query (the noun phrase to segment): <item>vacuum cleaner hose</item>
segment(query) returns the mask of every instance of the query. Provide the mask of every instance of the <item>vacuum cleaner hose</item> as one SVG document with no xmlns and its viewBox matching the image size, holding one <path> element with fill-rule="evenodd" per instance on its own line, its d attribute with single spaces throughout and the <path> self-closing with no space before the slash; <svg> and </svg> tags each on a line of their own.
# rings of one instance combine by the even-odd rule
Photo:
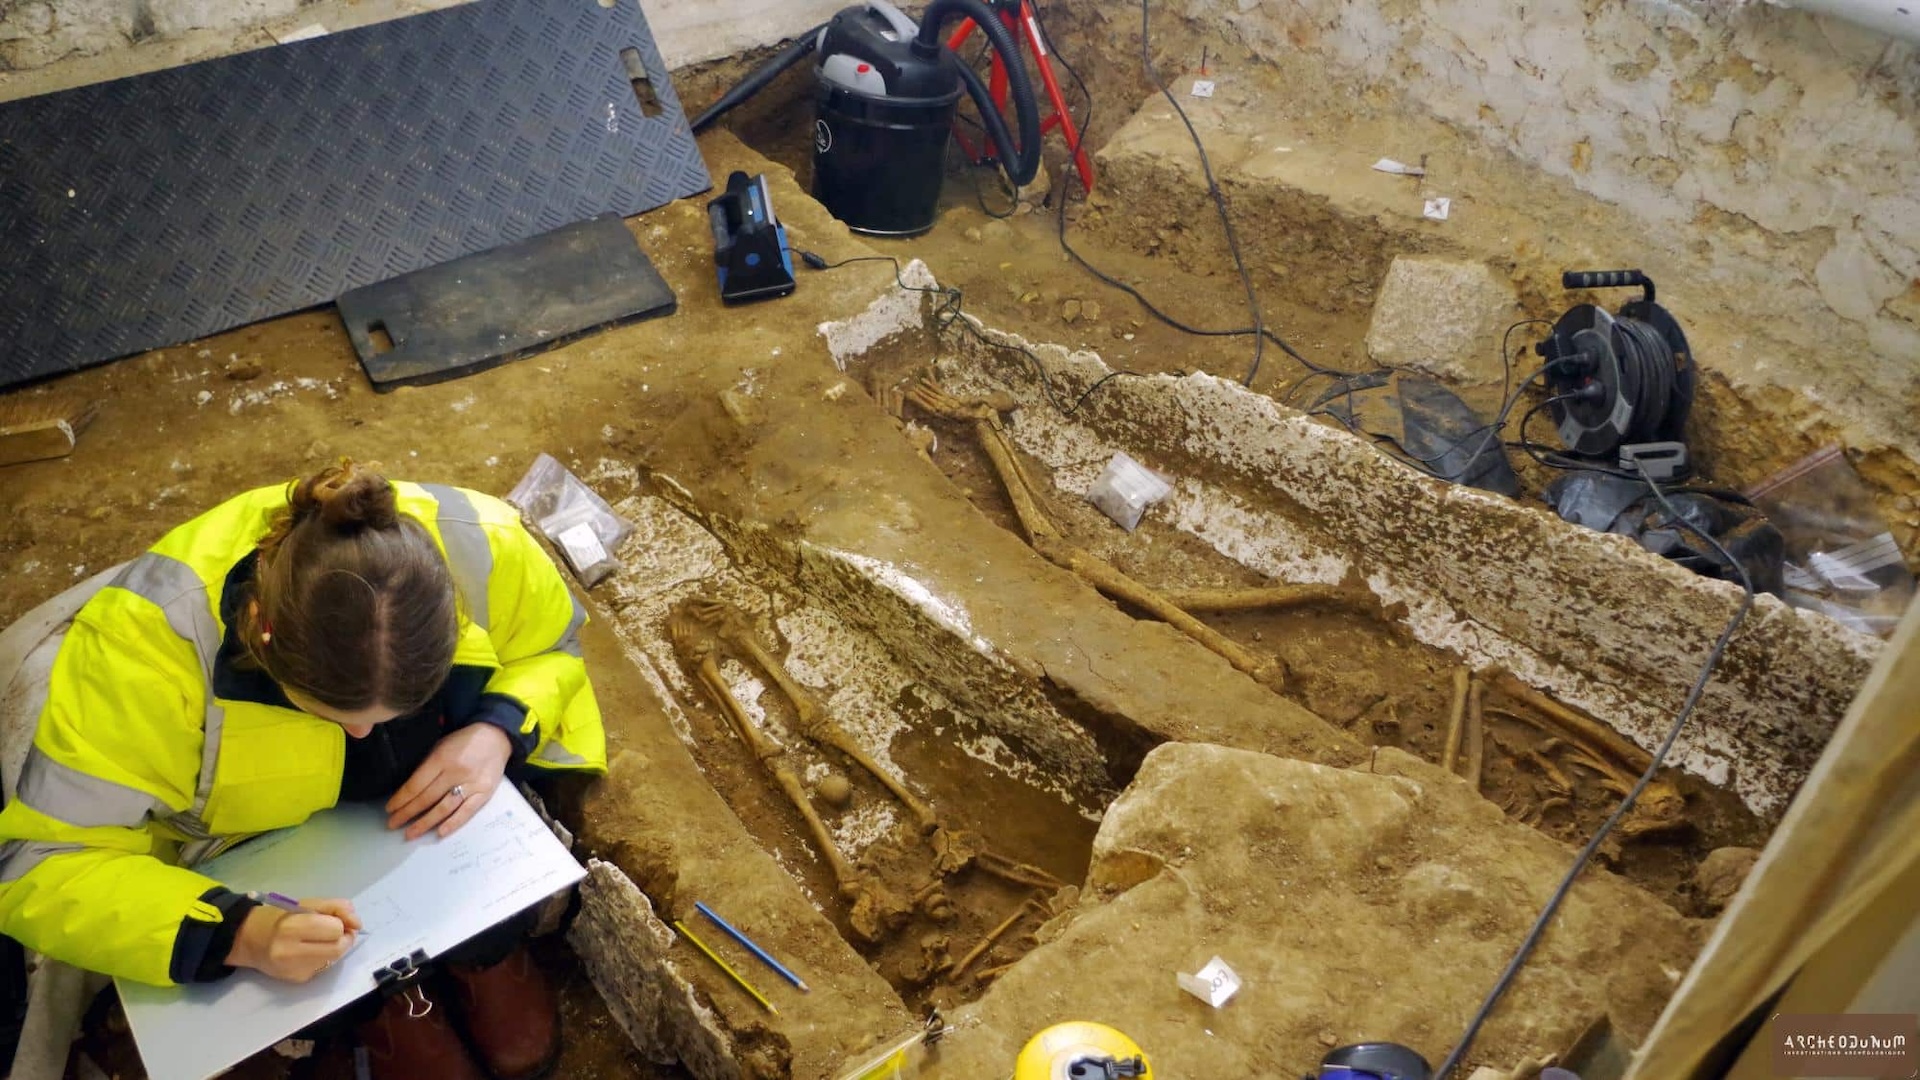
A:
<svg viewBox="0 0 1920 1080">
<path fill-rule="evenodd" d="M 1024 58 L 1014 38 L 990 7 L 980 0 L 932 0 L 922 15 L 916 48 L 928 55 L 942 47 L 942 26 L 956 16 L 971 18 L 997 52 L 1006 71 L 1020 133 L 1019 143 L 1013 141 L 987 87 L 974 71 L 961 64 L 962 79 L 981 116 L 981 120 L 1003 160 L 1003 167 L 1016 188 L 1030 183 L 1037 174 L 1040 160 L 1041 135 L 1037 104 Z M 1004 161 L 1012 150 L 1012 161 Z"/>
<path fill-rule="evenodd" d="M 692 121 L 691 130 L 695 135 L 703 131 L 721 117 L 763 89 L 777 77 L 813 52 L 827 24 L 822 24 L 806 31 L 785 49 L 741 81 Z"/>
</svg>

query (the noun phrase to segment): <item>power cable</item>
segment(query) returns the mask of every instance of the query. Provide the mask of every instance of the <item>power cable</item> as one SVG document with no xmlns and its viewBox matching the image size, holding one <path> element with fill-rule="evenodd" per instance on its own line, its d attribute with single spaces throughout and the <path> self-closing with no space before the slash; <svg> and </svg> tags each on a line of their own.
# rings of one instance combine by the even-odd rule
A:
<svg viewBox="0 0 1920 1080">
<path fill-rule="evenodd" d="M 977 204 L 984 215 L 995 220 L 1006 220 L 1015 216 L 1020 203 L 1020 196 L 1018 190 L 1007 190 L 1009 201 L 1006 211 L 997 211 L 988 206 L 980 178 L 980 169 L 976 167 L 966 169 Z M 1000 179 L 1002 188 L 1006 189 L 1010 186 L 1003 174 L 996 170 L 995 175 Z"/>
<path fill-rule="evenodd" d="M 1467 431 L 1436 453 L 1424 457 L 1412 454 L 1394 444 L 1390 437 L 1367 431 L 1353 422 L 1353 380 L 1378 373 L 1364 373 L 1346 377 L 1344 393 L 1348 400 L 1347 416 L 1326 408 L 1312 408 L 1307 411 L 1308 416 L 1326 416 L 1340 423 L 1352 433 L 1394 446 L 1396 451 L 1391 456 L 1430 476 L 1452 482 L 1455 478 L 1443 475 L 1430 468 L 1477 435 L 1483 436 L 1480 444 L 1462 465 L 1463 471 L 1481 458 L 1504 429 L 1513 409 L 1528 386 L 1554 366 L 1550 363 L 1527 375 L 1518 386 L 1512 385 L 1511 334 L 1522 326 L 1551 321 L 1536 318 L 1519 320 L 1508 326 L 1502 336 L 1501 353 L 1503 368 L 1503 402 L 1493 421 Z M 1323 402 L 1342 395 L 1343 390 L 1335 388 L 1326 392 L 1319 400 Z M 1549 400 L 1569 400 L 1574 395 L 1563 395 Z M 1290 400 L 1294 391 L 1290 390 L 1283 400 Z M 1536 406 L 1526 414 L 1530 416 L 1541 406 Z"/>
<path fill-rule="evenodd" d="M 1595 853 L 1631 809 L 1662 767 L 1721 660 L 1732 638 L 1749 613 L 1755 601 L 1755 587 L 1746 569 L 1718 540 L 1683 517 L 1657 482 L 1643 476 L 1634 477 L 1647 485 L 1672 523 L 1702 538 L 1730 566 L 1736 570 L 1744 593 L 1740 604 L 1716 640 L 1674 720 L 1643 774 L 1578 855 L 1435 1075 L 1435 1080 L 1446 1080 L 1463 1060 L 1485 1023 L 1545 933 L 1571 889 Z"/>
<path fill-rule="evenodd" d="M 1056 235 L 1062 250 L 1074 263 L 1101 282 L 1130 296 L 1153 318 L 1182 333 L 1202 337 L 1256 337 L 1256 351 L 1253 364 L 1242 385 L 1250 385 L 1259 368 L 1262 343 L 1271 343 L 1310 372 L 1309 377 L 1358 378 L 1392 369 L 1381 367 L 1369 372 L 1351 372 L 1312 362 L 1264 322 L 1223 193 L 1212 171 L 1209 157 L 1188 115 L 1160 77 L 1151 58 L 1149 0 L 1142 0 L 1142 63 L 1151 82 L 1162 92 L 1180 117 L 1199 156 L 1208 185 L 1208 194 L 1222 223 L 1237 272 L 1247 293 L 1256 326 L 1230 329 L 1201 328 L 1169 315 L 1137 288 L 1095 266 L 1067 240 L 1066 211 L 1068 183 L 1063 181 L 1058 197 Z M 1041 5 L 1035 2 L 1033 9 L 1039 32 L 1054 60 L 1064 67 L 1085 102 L 1085 113 L 1077 124 L 1083 140 L 1089 135 L 1094 121 L 1095 101 L 1083 77 L 1053 40 Z M 1282 400 L 1289 400 L 1308 380 L 1303 378 L 1291 386 Z"/>
<path fill-rule="evenodd" d="M 1150 82 L 1158 88 L 1183 123 L 1196 149 L 1208 189 L 1224 231 L 1229 250 L 1246 295 L 1255 343 L 1254 354 L 1247 374 L 1242 381 L 1244 386 L 1251 387 L 1260 370 L 1267 336 L 1259 298 L 1244 259 L 1225 199 L 1212 170 L 1209 156 L 1197 131 L 1177 98 L 1161 78 L 1153 62 L 1150 45 L 1150 0 L 1141 0 L 1141 56 L 1144 72 Z M 1061 210 L 1064 215 L 1065 200 L 1063 193 Z M 1282 345 L 1290 353 L 1292 348 Z"/>
<path fill-rule="evenodd" d="M 1272 343 L 1315 376 L 1357 377 L 1371 373 L 1342 371 L 1309 360 L 1280 335 L 1265 324 L 1223 193 L 1212 171 L 1209 157 L 1193 124 L 1152 63 L 1149 30 L 1149 0 L 1142 0 L 1142 63 L 1151 82 L 1163 93 L 1183 122 L 1199 156 L 1207 182 L 1209 196 L 1222 223 L 1236 270 L 1248 295 L 1255 326 L 1230 329 L 1200 328 L 1170 315 L 1135 287 L 1096 267 L 1068 241 L 1066 227 L 1066 185 L 1062 185 L 1057 208 L 1057 239 L 1063 251 L 1080 267 L 1101 282 L 1130 296 L 1153 318 L 1182 333 L 1202 337 L 1256 337 L 1255 357 L 1242 385 L 1250 385 L 1260 366 L 1263 344 Z M 1037 4 L 1036 17 L 1054 58 L 1066 68 L 1088 105 L 1080 129 L 1084 136 L 1091 128 L 1095 104 L 1083 78 L 1052 42 Z"/>
</svg>

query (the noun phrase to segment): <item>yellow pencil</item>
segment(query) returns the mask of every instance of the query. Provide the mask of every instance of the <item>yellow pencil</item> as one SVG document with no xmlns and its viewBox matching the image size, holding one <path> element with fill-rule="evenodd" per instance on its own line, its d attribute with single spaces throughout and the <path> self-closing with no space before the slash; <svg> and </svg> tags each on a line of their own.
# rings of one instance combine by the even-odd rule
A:
<svg viewBox="0 0 1920 1080">
<path fill-rule="evenodd" d="M 771 1013 L 778 1013 L 774 1005 L 710 947 L 694 934 L 680 920 L 674 920 L 673 927 L 717 965 L 756 1001 Z"/>
</svg>

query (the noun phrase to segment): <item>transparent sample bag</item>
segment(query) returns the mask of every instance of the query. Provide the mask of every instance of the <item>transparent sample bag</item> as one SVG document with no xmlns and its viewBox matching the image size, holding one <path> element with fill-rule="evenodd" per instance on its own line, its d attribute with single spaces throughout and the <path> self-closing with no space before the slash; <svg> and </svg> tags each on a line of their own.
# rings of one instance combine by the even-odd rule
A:
<svg viewBox="0 0 1920 1080">
<path fill-rule="evenodd" d="M 604 500 L 551 456 L 542 453 L 507 498 L 561 553 L 583 584 L 591 588 L 620 566 L 613 553 L 635 527 L 615 513 Z"/>
<path fill-rule="evenodd" d="M 1884 637 L 1891 634 L 1915 592 L 1915 581 L 1890 530 L 1874 504 L 1870 492 L 1837 445 L 1820 450 L 1751 487 L 1746 493 L 1784 535 L 1786 560 L 1784 579 L 1786 599 L 1795 606 L 1820 611 L 1851 627 Z"/>
</svg>

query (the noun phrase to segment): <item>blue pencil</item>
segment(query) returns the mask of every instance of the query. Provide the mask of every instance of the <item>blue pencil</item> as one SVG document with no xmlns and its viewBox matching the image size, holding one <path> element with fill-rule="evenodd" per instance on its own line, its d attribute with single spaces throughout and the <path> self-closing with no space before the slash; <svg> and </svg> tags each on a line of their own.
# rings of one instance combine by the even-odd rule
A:
<svg viewBox="0 0 1920 1080">
<path fill-rule="evenodd" d="M 810 992 L 806 983 L 770 955 L 742 932 L 728 923 L 703 902 L 696 902 L 696 908 L 717 926 L 739 943 L 748 949 L 759 959 L 804 992 Z"/>
</svg>

